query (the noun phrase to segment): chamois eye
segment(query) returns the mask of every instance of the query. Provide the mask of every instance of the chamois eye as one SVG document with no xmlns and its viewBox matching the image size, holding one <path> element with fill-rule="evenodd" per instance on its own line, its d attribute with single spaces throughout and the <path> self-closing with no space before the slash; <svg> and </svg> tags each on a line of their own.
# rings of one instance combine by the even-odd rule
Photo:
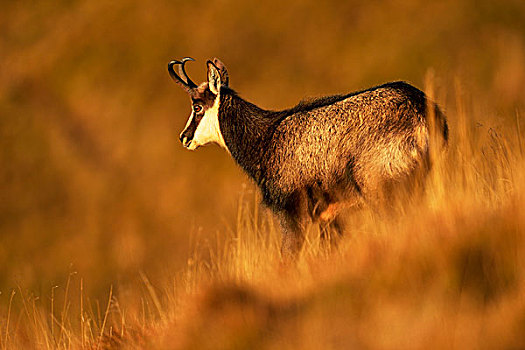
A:
<svg viewBox="0 0 525 350">
<path fill-rule="evenodd" d="M 202 109 L 203 108 L 199 105 L 195 105 L 194 104 L 193 109 L 195 113 L 199 113 Z"/>
</svg>

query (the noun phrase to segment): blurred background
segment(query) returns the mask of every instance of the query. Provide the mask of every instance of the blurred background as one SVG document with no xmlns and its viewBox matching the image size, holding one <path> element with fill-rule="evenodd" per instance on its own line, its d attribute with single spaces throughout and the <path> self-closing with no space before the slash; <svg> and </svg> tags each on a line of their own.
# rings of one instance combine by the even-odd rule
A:
<svg viewBox="0 0 525 350">
<path fill-rule="evenodd" d="M 409 0 L 359 1 L 269 1 L 254 3 L 235 0 L 205 1 L 122 0 L 104 1 L 23 1 L 2 1 L 0 15 L 0 288 L 2 304 L 8 301 L 9 289 L 18 287 L 48 293 L 56 285 L 63 285 L 71 272 L 83 277 L 85 291 L 93 296 L 105 295 L 112 284 L 116 290 L 136 280 L 141 272 L 153 278 L 185 267 L 191 248 L 190 239 L 196 235 L 212 239 L 234 225 L 240 193 L 250 193 L 254 188 L 226 153 L 213 144 L 193 152 L 185 151 L 177 140 L 191 109 L 188 97 L 168 76 L 166 66 L 170 60 L 190 56 L 197 60 L 187 65 L 189 74 L 196 83 L 205 80 L 205 60 L 218 56 L 230 72 L 230 85 L 248 100 L 270 110 L 288 107 L 307 97 L 349 92 L 401 78 L 423 89 L 426 76 L 432 71 L 443 98 L 439 101 L 447 111 L 446 96 L 455 94 L 454 86 L 461 82 L 465 96 L 478 109 L 490 104 L 489 116 L 494 124 L 514 123 L 515 111 L 525 106 L 525 1 L 451 0 L 428 2 Z"/>
</svg>

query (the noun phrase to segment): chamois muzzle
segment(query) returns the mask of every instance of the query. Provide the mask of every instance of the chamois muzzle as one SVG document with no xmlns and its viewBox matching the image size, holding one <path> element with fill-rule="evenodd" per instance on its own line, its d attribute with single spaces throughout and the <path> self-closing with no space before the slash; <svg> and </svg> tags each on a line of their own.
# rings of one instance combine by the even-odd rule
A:
<svg viewBox="0 0 525 350">
<path fill-rule="evenodd" d="M 187 148 L 189 147 L 192 141 L 193 135 L 190 135 L 186 132 L 182 132 L 179 138 L 183 146 Z"/>
<path fill-rule="evenodd" d="M 186 57 L 181 60 L 182 61 L 174 60 L 168 63 L 168 71 L 173 80 L 177 83 L 182 86 L 185 91 L 191 95 L 194 93 L 194 89 L 198 87 L 188 76 L 185 70 L 185 66 L 186 62 L 190 61 L 194 61 L 194 59 L 190 57 Z M 177 63 L 179 66 L 179 75 L 176 74 L 173 68 Z"/>
</svg>

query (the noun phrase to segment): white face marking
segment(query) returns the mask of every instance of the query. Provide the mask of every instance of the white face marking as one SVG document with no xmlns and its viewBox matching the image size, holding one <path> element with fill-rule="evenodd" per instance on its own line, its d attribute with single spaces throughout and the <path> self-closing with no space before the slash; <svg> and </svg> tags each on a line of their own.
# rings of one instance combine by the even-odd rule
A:
<svg viewBox="0 0 525 350">
<path fill-rule="evenodd" d="M 179 136 L 181 139 L 182 144 L 183 144 L 185 148 L 186 146 L 187 137 L 182 138 L 182 136 L 191 123 L 194 117 L 194 112 L 192 109 L 192 111 L 183 130 Z"/>
<path fill-rule="evenodd" d="M 206 110 L 195 131 L 194 136 L 191 142 L 187 147 L 189 150 L 193 150 L 200 146 L 213 142 L 226 149 L 227 148 L 220 130 L 218 118 L 220 96 L 218 94 L 211 109 Z M 189 126 L 194 115 L 193 111 L 188 121 L 186 128 Z"/>
</svg>

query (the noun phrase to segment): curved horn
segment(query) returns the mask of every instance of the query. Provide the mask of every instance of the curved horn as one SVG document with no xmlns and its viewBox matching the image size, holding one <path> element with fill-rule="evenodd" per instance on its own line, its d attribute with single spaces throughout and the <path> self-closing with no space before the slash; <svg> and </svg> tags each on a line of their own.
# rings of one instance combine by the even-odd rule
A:
<svg viewBox="0 0 525 350">
<path fill-rule="evenodd" d="M 189 93 L 191 93 L 196 86 L 196 85 L 187 75 L 184 68 L 185 63 L 190 60 L 194 60 L 191 58 L 187 57 L 180 61 L 174 60 L 168 63 L 168 71 L 170 75 L 175 82 L 179 84 Z M 186 82 L 178 75 L 174 72 L 173 66 L 176 64 L 180 64 L 180 70 L 181 74 L 188 80 Z"/>
<path fill-rule="evenodd" d="M 187 85 L 192 88 L 196 88 L 197 86 L 188 76 L 185 70 L 185 66 L 186 62 L 191 61 L 195 61 L 193 58 L 189 57 L 184 57 L 180 63 L 179 70 L 179 74 L 182 75 L 185 80 L 186 78 Z"/>
</svg>

